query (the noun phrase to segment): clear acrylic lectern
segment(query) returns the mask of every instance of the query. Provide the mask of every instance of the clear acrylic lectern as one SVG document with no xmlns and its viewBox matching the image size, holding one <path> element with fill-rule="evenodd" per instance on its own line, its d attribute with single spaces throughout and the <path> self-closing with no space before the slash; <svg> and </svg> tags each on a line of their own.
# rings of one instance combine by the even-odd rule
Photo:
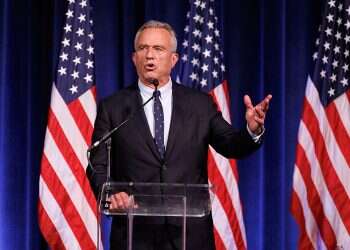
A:
<svg viewBox="0 0 350 250">
<path fill-rule="evenodd" d="M 106 182 L 102 188 L 98 202 L 99 206 L 99 213 L 112 216 L 127 216 L 127 242 L 128 250 L 133 250 L 132 246 L 133 238 L 133 220 L 134 216 L 157 216 L 178 217 L 182 218 L 182 249 L 186 250 L 186 217 L 202 217 L 209 214 L 211 209 L 211 196 L 212 186 L 205 184 L 183 184 L 161 183 L 132 183 Z M 109 209 L 109 196 L 120 192 L 124 192 L 128 194 L 129 198 L 128 206 L 124 209 Z M 101 241 L 98 237 L 98 244 Z M 100 237 L 100 233 L 96 234 Z"/>
</svg>

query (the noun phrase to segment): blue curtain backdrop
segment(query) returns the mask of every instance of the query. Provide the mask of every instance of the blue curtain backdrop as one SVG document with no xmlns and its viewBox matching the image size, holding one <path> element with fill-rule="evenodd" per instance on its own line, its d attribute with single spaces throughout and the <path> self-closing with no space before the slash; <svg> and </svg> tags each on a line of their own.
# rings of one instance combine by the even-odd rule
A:
<svg viewBox="0 0 350 250">
<path fill-rule="evenodd" d="M 293 169 L 298 126 L 302 105 L 307 74 L 312 71 L 311 60 L 318 26 L 324 1 L 308 0 L 216 0 L 217 12 L 222 29 L 227 76 L 230 86 L 232 118 L 235 127 L 244 127 L 244 115 L 243 94 L 249 94 L 256 102 L 268 93 L 273 93 L 273 98 L 266 125 L 266 140 L 262 149 L 250 157 L 239 162 L 240 183 L 239 187 L 243 204 L 249 249 L 296 249 L 298 229 L 289 212 Z M 0 249 L 47 249 L 38 229 L 36 208 L 38 196 L 38 184 L 41 152 L 43 145 L 50 94 L 61 36 L 66 2 L 61 0 L 0 0 L 0 191 Z M 187 0 L 168 1 L 152 0 L 99 0 L 94 2 L 94 11 L 96 58 L 96 73 L 98 98 L 104 97 L 135 81 L 136 77 L 130 56 L 133 50 L 133 38 L 136 30 L 145 20 L 156 19 L 169 22 L 177 31 L 179 43 L 181 46 L 186 13 L 189 7 Z"/>
</svg>

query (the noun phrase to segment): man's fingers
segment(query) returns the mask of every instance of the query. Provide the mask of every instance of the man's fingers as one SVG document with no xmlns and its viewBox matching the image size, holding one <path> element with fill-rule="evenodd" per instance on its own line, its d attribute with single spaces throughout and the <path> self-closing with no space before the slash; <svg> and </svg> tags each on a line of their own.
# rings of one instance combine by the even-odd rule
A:
<svg viewBox="0 0 350 250">
<path fill-rule="evenodd" d="M 261 104 L 263 111 L 267 111 L 269 106 L 269 103 L 272 98 L 272 95 L 270 94 L 268 95 L 267 95 L 261 103 Z"/>
<path fill-rule="evenodd" d="M 111 204 L 110 208 L 113 209 L 126 209 L 128 206 L 129 201 L 129 197 L 125 192 L 121 192 L 116 194 L 115 194 L 110 197 Z"/>
<path fill-rule="evenodd" d="M 259 118 L 265 118 L 265 110 L 263 110 L 263 109 L 259 104 L 255 109 L 256 112 Z"/>
<path fill-rule="evenodd" d="M 245 95 L 244 98 L 244 103 L 247 109 L 248 108 L 253 108 L 253 103 L 252 105 L 251 98 L 247 95 Z"/>
</svg>

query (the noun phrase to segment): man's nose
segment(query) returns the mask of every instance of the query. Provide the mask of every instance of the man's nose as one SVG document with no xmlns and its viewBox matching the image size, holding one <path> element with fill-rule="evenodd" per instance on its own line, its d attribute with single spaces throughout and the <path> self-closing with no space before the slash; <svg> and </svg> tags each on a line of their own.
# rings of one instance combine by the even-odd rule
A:
<svg viewBox="0 0 350 250">
<path fill-rule="evenodd" d="M 150 46 L 148 49 L 147 47 L 146 54 L 146 58 L 150 58 L 148 59 L 153 58 L 154 58 L 154 51 Z"/>
</svg>

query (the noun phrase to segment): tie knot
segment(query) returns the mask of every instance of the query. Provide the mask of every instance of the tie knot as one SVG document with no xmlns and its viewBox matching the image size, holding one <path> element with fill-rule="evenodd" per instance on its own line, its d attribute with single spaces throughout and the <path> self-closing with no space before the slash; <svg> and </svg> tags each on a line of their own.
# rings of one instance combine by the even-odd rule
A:
<svg viewBox="0 0 350 250">
<path fill-rule="evenodd" d="M 155 90 L 153 94 L 155 98 L 159 98 L 161 95 L 160 91 L 158 90 L 156 90 L 156 92 Z"/>
</svg>

